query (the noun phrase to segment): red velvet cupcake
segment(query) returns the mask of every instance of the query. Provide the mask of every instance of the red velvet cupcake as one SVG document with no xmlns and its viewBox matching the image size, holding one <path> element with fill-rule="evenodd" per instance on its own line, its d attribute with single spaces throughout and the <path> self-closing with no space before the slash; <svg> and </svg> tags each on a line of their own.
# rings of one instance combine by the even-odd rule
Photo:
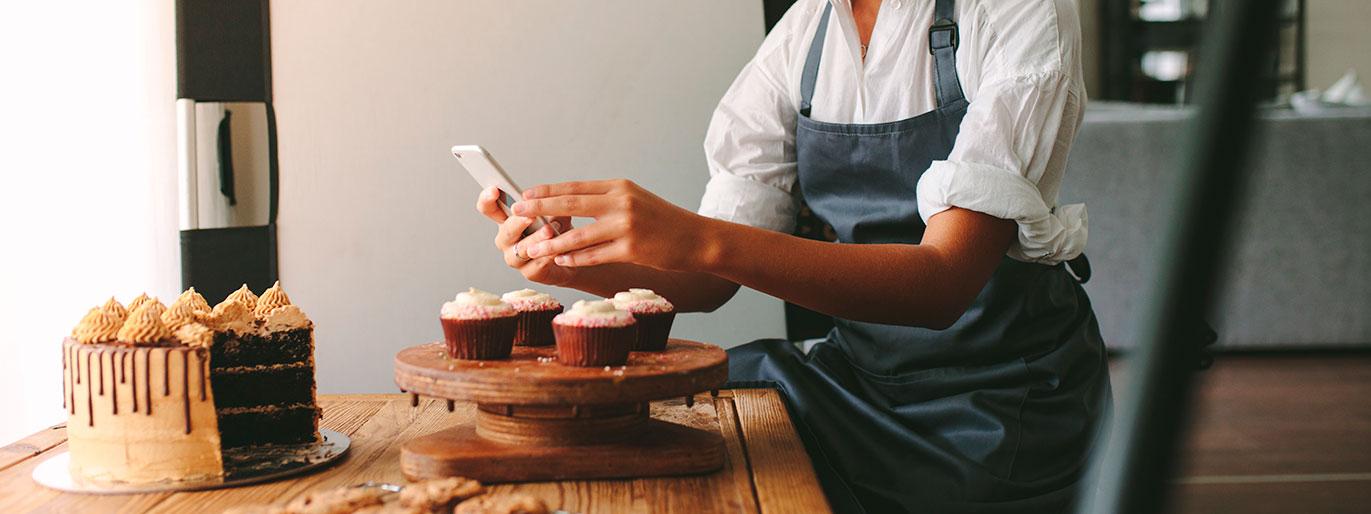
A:
<svg viewBox="0 0 1371 514">
<path fill-rule="evenodd" d="M 649 289 L 632 288 L 627 291 L 617 293 L 612 300 L 617 308 L 631 313 L 638 323 L 638 337 L 633 351 L 661 351 L 665 349 L 675 315 L 674 306 L 668 301 Z"/>
<path fill-rule="evenodd" d="M 558 362 L 565 365 L 583 367 L 616 366 L 625 364 L 637 337 L 637 323 L 631 314 L 626 311 L 616 309 L 612 303 L 607 301 L 577 301 L 570 310 L 555 317 L 552 323 L 556 341 Z"/>
<path fill-rule="evenodd" d="M 496 360 L 508 358 L 511 354 L 517 321 L 517 313 L 514 308 L 491 293 L 471 288 L 464 292 L 457 294 L 454 300 L 443 305 L 440 317 L 445 337 L 446 347 L 449 357 L 456 359 L 477 360 Z"/>
<path fill-rule="evenodd" d="M 523 289 L 505 293 L 501 298 L 518 312 L 514 340 L 514 345 L 525 346 L 543 346 L 552 345 L 555 340 L 552 327 L 553 318 L 564 311 L 563 306 L 550 295 L 529 289 Z"/>
</svg>

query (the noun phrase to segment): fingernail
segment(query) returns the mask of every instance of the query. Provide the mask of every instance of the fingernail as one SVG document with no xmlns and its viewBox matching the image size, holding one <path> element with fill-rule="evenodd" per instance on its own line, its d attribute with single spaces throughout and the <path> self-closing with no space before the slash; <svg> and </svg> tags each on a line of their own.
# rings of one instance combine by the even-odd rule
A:
<svg viewBox="0 0 1371 514">
<path fill-rule="evenodd" d="M 516 214 L 520 215 L 524 214 L 525 208 L 523 202 L 515 202 L 511 207 L 512 212 Z"/>
<path fill-rule="evenodd" d="M 536 244 L 524 250 L 529 258 L 535 258 L 539 257 L 543 254 L 544 250 L 544 245 L 540 244 Z"/>
<path fill-rule="evenodd" d="M 569 258 L 565 256 L 558 256 L 554 258 L 554 262 L 558 265 L 565 265 L 569 264 Z"/>
<path fill-rule="evenodd" d="M 536 198 L 536 194 L 535 194 L 534 190 L 530 189 L 531 190 L 526 190 L 522 193 L 522 197 L 525 199 L 532 199 Z"/>
<path fill-rule="evenodd" d="M 561 231 L 562 229 L 562 225 L 560 221 L 552 221 L 551 224 L 552 228 L 557 231 Z"/>
</svg>

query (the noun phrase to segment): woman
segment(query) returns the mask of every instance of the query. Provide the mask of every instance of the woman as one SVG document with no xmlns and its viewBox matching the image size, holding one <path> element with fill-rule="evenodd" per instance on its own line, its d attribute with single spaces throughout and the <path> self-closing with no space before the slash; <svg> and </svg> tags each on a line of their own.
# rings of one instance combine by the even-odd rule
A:
<svg viewBox="0 0 1371 514">
<path fill-rule="evenodd" d="M 625 179 L 532 187 L 505 218 L 492 191 L 483 191 L 477 209 L 501 224 L 495 242 L 509 264 L 531 280 L 608 295 L 631 286 L 655 288 L 684 311 L 711 311 L 729 300 L 741 284 L 834 317 L 836 328 L 806 354 L 786 340 L 759 341 L 730 350 L 730 377 L 738 385 L 776 387 L 783 392 L 831 503 L 840 512 L 1064 511 L 1069 505 L 1109 390 L 1101 339 L 1088 299 L 1064 263 L 1080 255 L 1086 239 L 1085 206 L 1054 206 L 1068 151 L 1085 102 L 1078 52 L 1079 30 L 1071 1 L 977 0 L 801 0 L 786 14 L 720 102 L 704 143 L 711 176 L 698 214 L 678 208 Z M 790 235 L 801 200 L 833 228 L 839 242 L 812 241 Z M 595 221 L 552 238 L 549 229 L 522 238 L 532 216 L 589 217 Z"/>
</svg>

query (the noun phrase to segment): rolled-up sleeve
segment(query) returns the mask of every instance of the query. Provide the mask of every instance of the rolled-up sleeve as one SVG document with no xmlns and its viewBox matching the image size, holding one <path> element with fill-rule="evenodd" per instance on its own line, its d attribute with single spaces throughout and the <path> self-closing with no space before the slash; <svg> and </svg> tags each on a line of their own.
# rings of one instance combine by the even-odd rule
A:
<svg viewBox="0 0 1371 514">
<path fill-rule="evenodd" d="M 1037 27 L 1035 36 L 1043 41 L 1009 48 L 995 48 L 994 64 L 974 93 L 948 159 L 934 162 L 918 182 L 918 208 L 924 221 L 954 206 L 1017 222 L 1018 234 L 1007 255 L 1018 260 L 1053 264 L 1071 259 L 1083 253 L 1088 234 L 1087 213 L 1083 204 L 1057 206 L 1057 195 L 1065 170 L 1067 155 L 1083 114 L 1086 92 L 1078 76 L 1063 71 L 1073 68 L 1074 45 L 1056 52 L 1042 52 L 1044 48 L 1056 49 L 1059 33 L 1055 27 Z M 1049 64 L 1024 68 L 1024 62 L 1043 64 Z M 1061 42 L 1073 41 L 1063 35 Z"/>
<path fill-rule="evenodd" d="M 774 39 L 781 36 L 773 32 L 754 58 L 741 72 L 720 102 L 713 115 L 705 139 L 704 148 L 710 176 L 698 213 L 705 216 L 777 231 L 790 232 L 794 227 L 799 202 L 793 193 L 796 179 L 794 140 L 795 109 L 781 82 L 788 63 L 783 51 L 785 42 Z"/>
</svg>

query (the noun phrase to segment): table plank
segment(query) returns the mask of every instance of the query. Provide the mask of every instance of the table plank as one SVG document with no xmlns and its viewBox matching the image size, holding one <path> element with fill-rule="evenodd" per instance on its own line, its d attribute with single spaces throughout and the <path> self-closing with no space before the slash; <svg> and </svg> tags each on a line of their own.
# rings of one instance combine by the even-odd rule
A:
<svg viewBox="0 0 1371 514">
<path fill-rule="evenodd" d="M 653 403 L 654 416 L 699 427 L 716 427 L 725 438 L 726 454 L 724 470 L 706 475 L 625 480 L 547 482 L 493 485 L 493 491 L 531 494 L 559 508 L 578 513 L 724 512 L 746 514 L 766 514 L 776 512 L 822 512 L 828 509 L 808 461 L 784 411 L 784 404 L 773 390 L 724 391 L 712 401 L 708 395 L 696 395 L 694 407 L 687 408 L 682 399 Z M 65 449 L 65 428 L 60 426 L 40 432 L 0 449 L 0 502 L 6 512 L 219 512 L 231 506 L 258 503 L 283 503 L 313 490 L 350 485 L 371 480 L 404 483 L 399 468 L 399 448 L 409 439 L 474 419 L 473 404 L 458 403 L 454 412 L 447 412 L 445 401 L 423 400 L 417 408 L 410 407 L 408 395 L 326 395 L 319 398 L 325 414 L 321 425 L 351 436 L 353 445 L 348 457 L 337 466 L 293 479 L 245 487 L 198 492 L 113 496 L 63 494 L 33 484 L 30 472 L 49 455 Z M 807 494 L 793 489 L 782 494 L 776 487 L 804 487 L 806 483 L 814 489 Z M 760 477 L 756 474 L 785 473 L 786 477 Z M 762 490 L 769 496 L 761 501 Z"/>
<path fill-rule="evenodd" d="M 819 484 L 811 463 L 790 421 L 788 411 L 777 389 L 746 389 L 735 390 L 733 396 L 755 486 L 757 499 L 762 512 L 827 512 L 832 511 Z"/>
</svg>

